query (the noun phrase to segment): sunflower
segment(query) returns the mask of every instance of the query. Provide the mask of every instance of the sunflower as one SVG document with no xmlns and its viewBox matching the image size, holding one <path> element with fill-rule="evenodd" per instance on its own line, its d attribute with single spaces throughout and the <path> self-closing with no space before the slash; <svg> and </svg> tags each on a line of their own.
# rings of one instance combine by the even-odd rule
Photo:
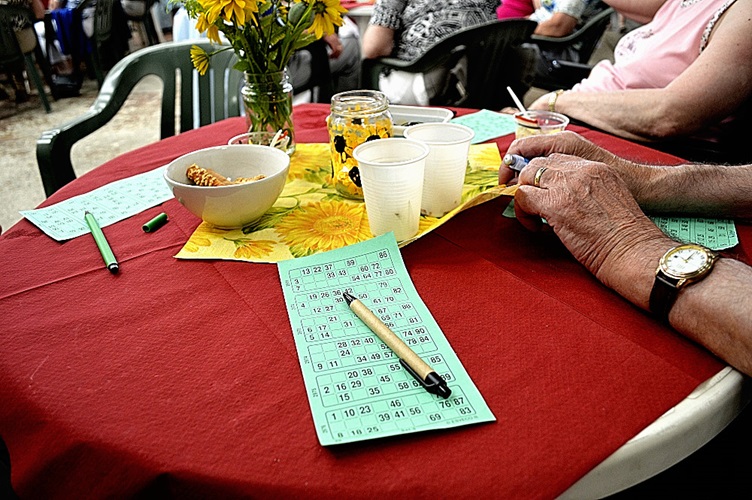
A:
<svg viewBox="0 0 752 500">
<path fill-rule="evenodd" d="M 316 38 L 318 39 L 325 35 L 331 34 L 335 32 L 335 26 L 342 26 L 343 22 L 342 15 L 348 11 L 340 5 L 339 0 L 309 0 L 313 7 L 314 19 L 311 28 Z"/>
<path fill-rule="evenodd" d="M 288 215 L 274 228 L 296 257 L 339 248 L 365 240 L 372 236 L 370 232 L 365 212 L 362 204 L 355 204 L 339 201 L 323 201 L 305 205 Z"/>
<path fill-rule="evenodd" d="M 199 236 L 194 233 L 187 242 L 185 246 L 185 250 L 192 253 L 195 253 L 199 251 L 201 247 L 207 247 L 211 246 L 211 240 L 205 237 Z"/>
<path fill-rule="evenodd" d="M 205 50 L 198 46 L 193 45 L 190 50 L 190 54 L 191 60 L 194 66 L 200 75 L 205 75 L 209 67 L 209 63 L 210 57 Z"/>
<path fill-rule="evenodd" d="M 172 0 L 183 4 L 189 16 L 196 20 L 196 29 L 207 36 L 212 43 L 225 46 L 214 51 L 205 52 L 209 58 L 226 49 L 234 50 L 239 59 L 234 69 L 251 73 L 263 73 L 277 72 L 288 65 L 294 52 L 326 34 L 334 33 L 336 26 L 342 26 L 344 22 L 342 14 L 347 12 L 340 4 L 340 0 Z M 202 75 L 206 73 L 208 66 L 202 53 L 199 59 L 192 59 Z"/>
<path fill-rule="evenodd" d="M 239 240 L 233 240 L 236 247 L 234 254 L 234 258 L 250 260 L 260 259 L 271 254 L 277 242 L 270 240 L 237 239 Z"/>
</svg>

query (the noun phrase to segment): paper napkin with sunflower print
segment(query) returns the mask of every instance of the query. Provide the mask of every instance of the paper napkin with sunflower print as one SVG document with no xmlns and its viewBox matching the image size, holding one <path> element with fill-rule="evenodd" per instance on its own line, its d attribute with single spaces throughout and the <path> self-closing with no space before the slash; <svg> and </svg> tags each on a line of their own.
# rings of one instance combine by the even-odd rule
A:
<svg viewBox="0 0 752 500">
<path fill-rule="evenodd" d="M 176 257 L 183 259 L 217 259 L 272 263 L 331 250 L 372 238 L 364 202 L 345 198 L 338 194 L 332 183 L 328 143 L 298 144 L 292 158 L 286 186 L 274 206 L 260 219 L 251 225 L 239 229 L 223 230 L 202 221 Z M 501 160 L 497 144 L 471 145 L 461 205 L 441 218 L 421 216 L 419 233 L 414 237 L 400 243 L 400 247 L 411 243 L 448 220 L 460 211 L 493 198 L 501 194 L 498 184 L 498 171 Z"/>
</svg>

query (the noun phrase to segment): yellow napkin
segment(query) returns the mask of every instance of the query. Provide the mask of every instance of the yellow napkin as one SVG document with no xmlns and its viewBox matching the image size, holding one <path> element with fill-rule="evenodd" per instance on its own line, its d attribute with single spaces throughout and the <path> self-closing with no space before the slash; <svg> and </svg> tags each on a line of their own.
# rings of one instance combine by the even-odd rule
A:
<svg viewBox="0 0 752 500">
<path fill-rule="evenodd" d="M 286 185 L 277 202 L 262 218 L 251 225 L 240 229 L 223 230 L 202 221 L 176 257 L 183 259 L 216 259 L 258 262 L 274 262 L 301 257 L 338 248 L 372 238 L 364 202 L 340 197 L 332 185 L 328 143 L 311 144 L 297 144 L 293 155 Z M 440 218 L 421 216 L 419 233 L 414 237 L 400 243 L 400 247 L 412 242 L 439 226 L 461 211 L 503 194 L 503 186 L 498 186 L 498 171 L 501 160 L 497 144 L 471 145 L 461 205 Z"/>
</svg>

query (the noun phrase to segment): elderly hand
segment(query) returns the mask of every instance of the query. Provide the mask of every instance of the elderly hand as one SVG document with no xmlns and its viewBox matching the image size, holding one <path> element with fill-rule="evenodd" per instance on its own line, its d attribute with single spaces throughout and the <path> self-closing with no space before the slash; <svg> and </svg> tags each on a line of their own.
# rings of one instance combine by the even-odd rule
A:
<svg viewBox="0 0 752 500">
<path fill-rule="evenodd" d="M 639 199 L 638 195 L 645 180 L 649 169 L 619 157 L 586 139 L 580 135 L 570 131 L 559 132 L 561 133 L 530 136 L 515 140 L 510 146 L 507 153 L 519 155 L 529 159 L 544 156 L 548 156 L 554 153 L 562 153 L 606 164 L 626 182 L 630 192 Z M 507 184 L 514 179 L 516 172 L 503 165 L 499 171 L 499 184 Z"/>
<path fill-rule="evenodd" d="M 602 282 L 628 297 L 630 284 L 622 282 L 630 273 L 629 266 L 642 265 L 641 256 L 650 256 L 648 270 L 653 269 L 659 255 L 673 243 L 643 214 L 625 182 L 609 165 L 568 155 L 555 153 L 533 159 L 519 174 L 520 187 L 515 196 L 515 209 L 517 217 L 524 226 L 535 231 L 542 228 L 540 217 L 544 218 L 570 252 Z M 532 151 L 518 146 L 517 152 Z M 633 297 L 639 301 L 644 297 Z"/>
<path fill-rule="evenodd" d="M 343 48 L 341 41 L 338 35 L 335 33 L 333 34 L 325 35 L 324 38 L 325 43 L 327 44 L 330 50 L 329 55 L 330 58 L 335 59 L 339 57 L 342 54 Z"/>
</svg>

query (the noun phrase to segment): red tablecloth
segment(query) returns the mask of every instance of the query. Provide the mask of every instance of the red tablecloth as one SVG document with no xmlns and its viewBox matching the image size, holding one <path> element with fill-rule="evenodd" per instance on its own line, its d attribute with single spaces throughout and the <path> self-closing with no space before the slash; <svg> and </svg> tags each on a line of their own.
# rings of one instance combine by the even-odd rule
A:
<svg viewBox="0 0 752 500">
<path fill-rule="evenodd" d="M 275 265 L 217 261 L 187 261 L 172 258 L 200 222 L 174 200 L 106 228 L 107 236 L 121 263 L 120 275 L 107 273 L 90 237 L 57 243 L 23 220 L 0 237 L 0 319 L 0 432 L 11 452 L 14 486 L 25 497 L 129 496 L 141 492 L 179 495 L 349 497 L 551 497 L 557 495 L 724 366 L 710 354 L 661 325 L 598 283 L 571 257 L 552 234 L 531 234 L 500 214 L 508 200 L 499 199 L 469 210 L 401 251 L 415 285 L 499 421 L 495 422 L 332 447 L 318 445 Z M 85 192 L 116 179 L 150 170 L 194 149 L 222 143 L 245 128 L 242 119 L 231 119 L 171 138 L 118 157 L 60 190 L 46 204 Z M 325 105 L 297 106 L 294 117 L 299 142 L 326 142 Z M 599 133 L 571 127 L 620 155 L 658 162 L 675 161 L 666 155 Z M 155 233 L 143 233 L 140 225 L 165 210 L 171 221 Z M 747 249 L 752 242 L 750 227 L 738 227 Z M 512 137 L 497 140 L 503 153 Z"/>
</svg>

